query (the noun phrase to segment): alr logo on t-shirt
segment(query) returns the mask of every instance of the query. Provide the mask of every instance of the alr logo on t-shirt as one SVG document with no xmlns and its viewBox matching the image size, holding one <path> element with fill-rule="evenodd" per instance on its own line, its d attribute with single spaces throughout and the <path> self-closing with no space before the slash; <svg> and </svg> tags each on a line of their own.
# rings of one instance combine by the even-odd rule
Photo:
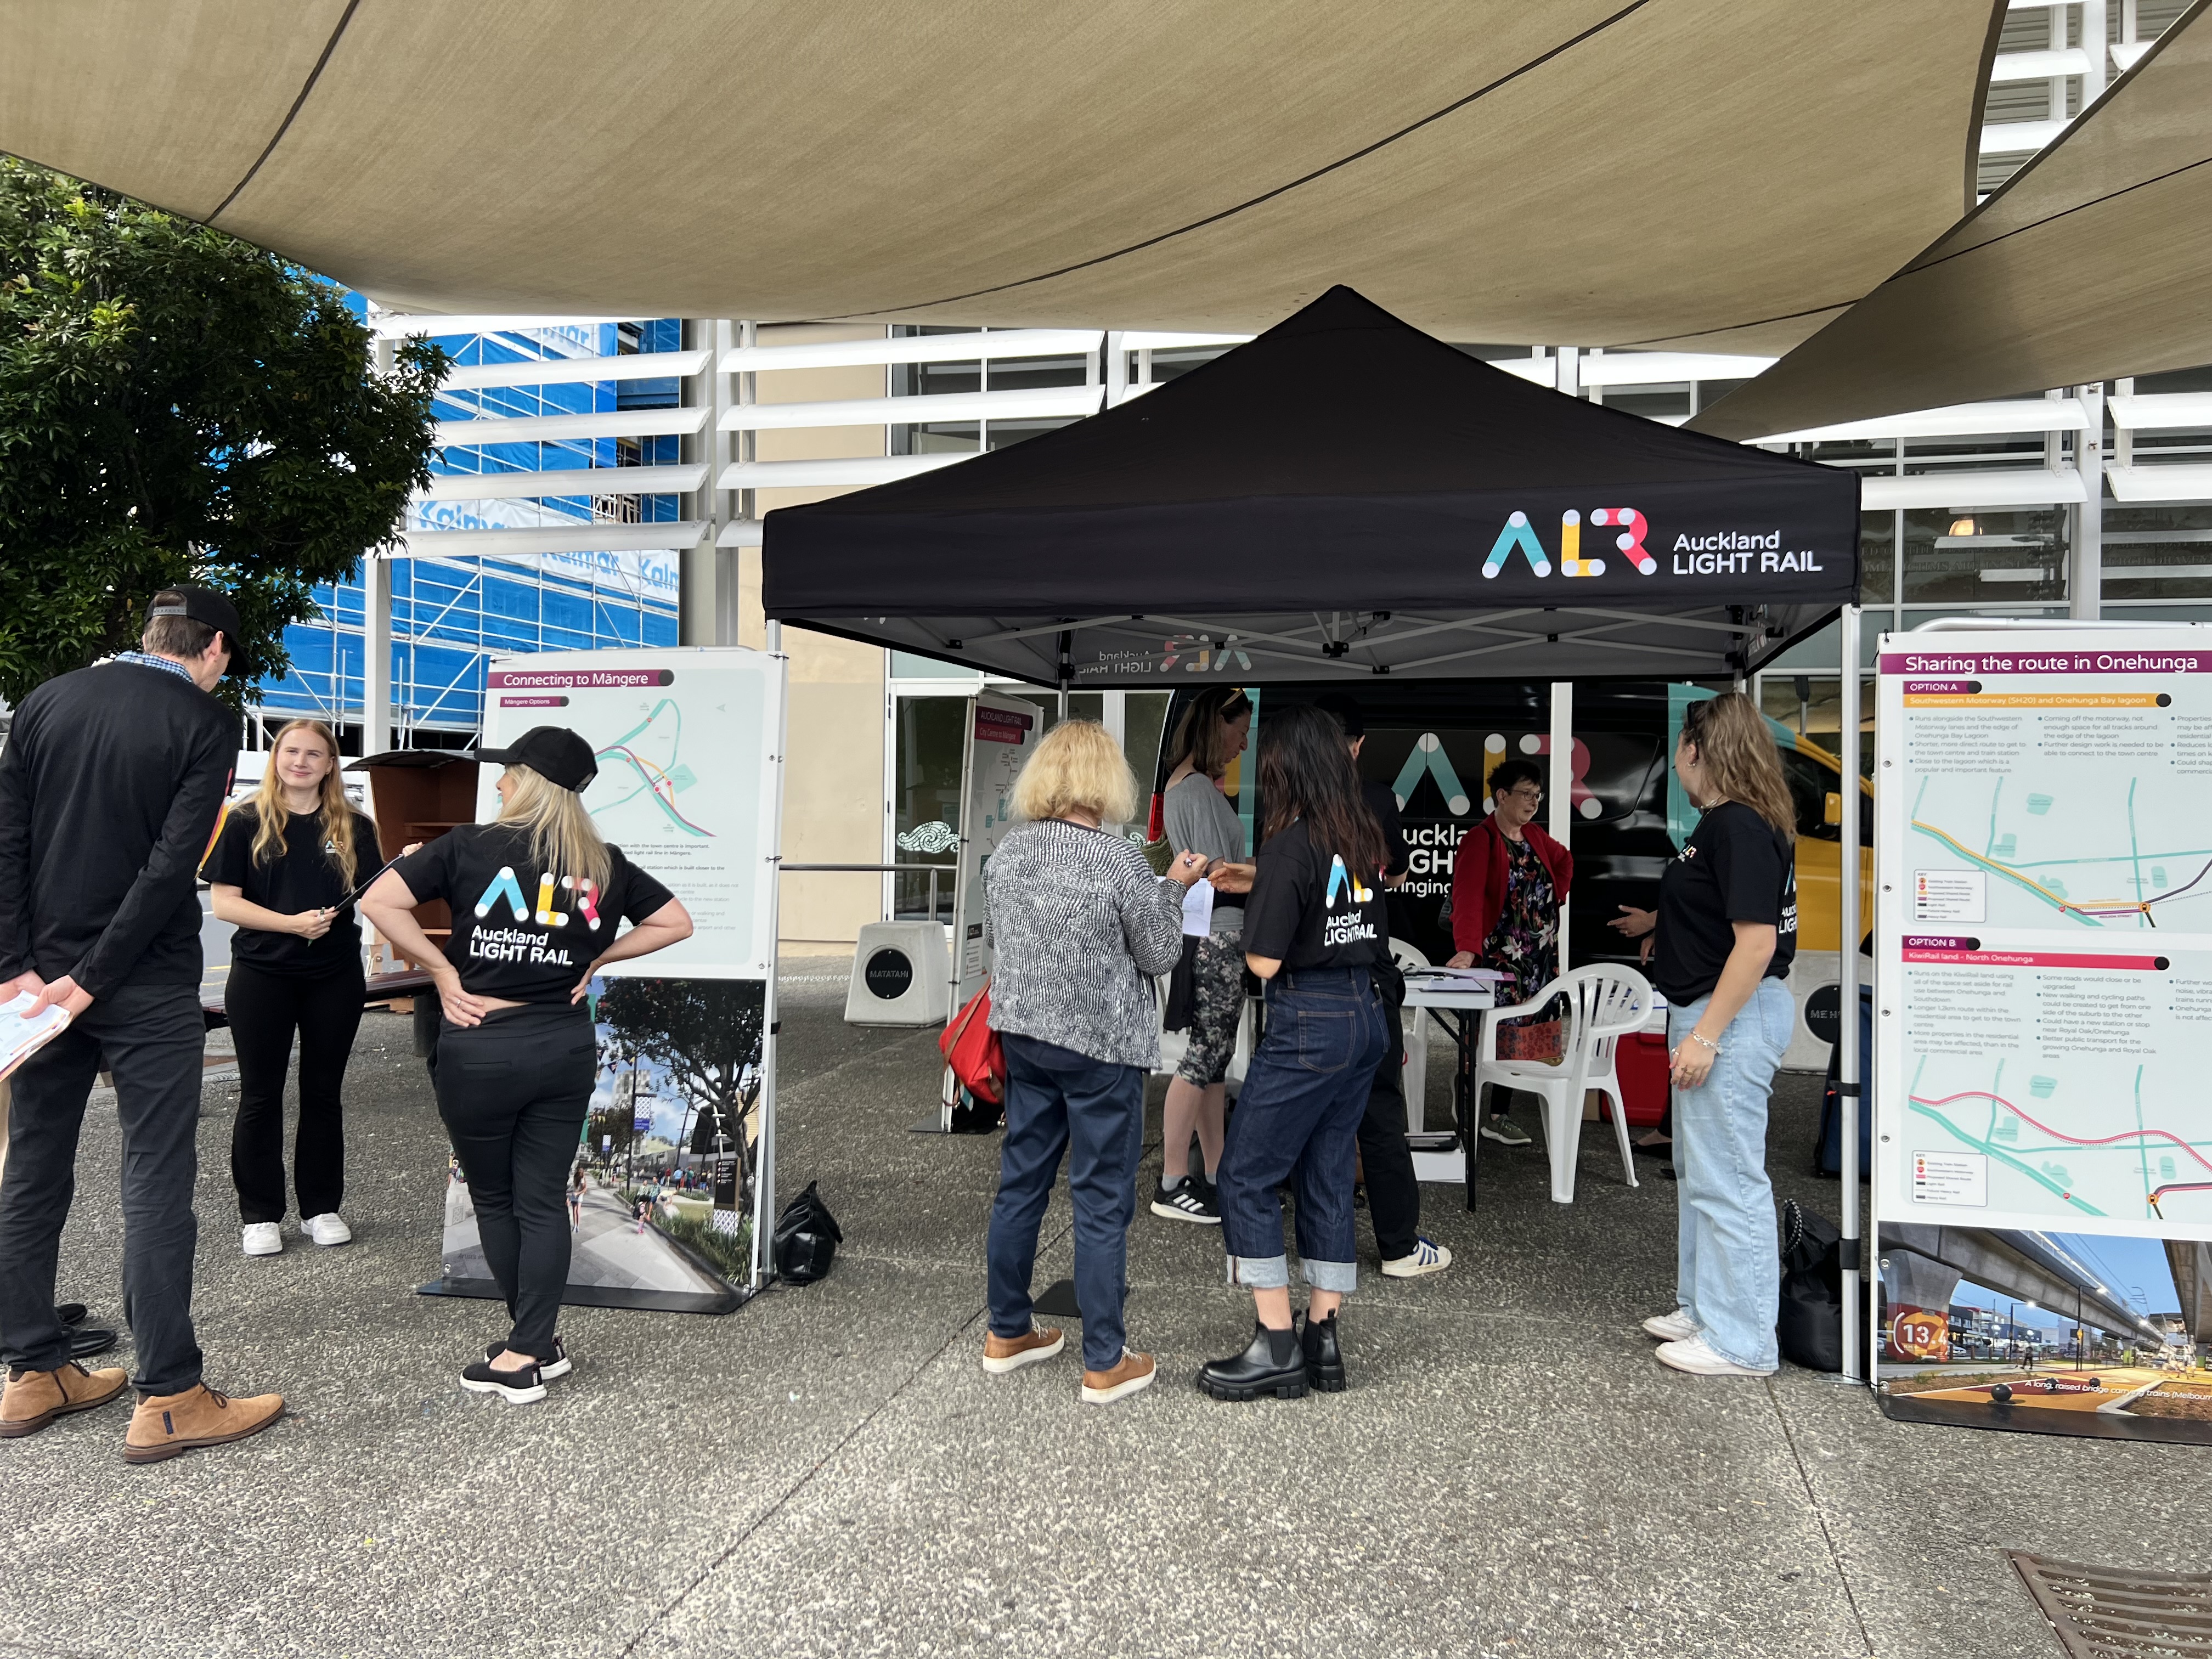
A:
<svg viewBox="0 0 2212 1659">
<path fill-rule="evenodd" d="M 502 866 L 476 902 L 473 912 L 480 919 L 487 917 L 498 900 L 505 897 L 515 922 L 526 924 L 532 917 L 512 866 Z M 598 889 L 589 878 L 562 877 L 558 883 L 561 889 L 576 895 L 575 911 L 583 915 L 590 930 L 598 931 L 601 921 L 596 908 Z M 564 927 L 570 920 L 569 915 L 552 909 L 556 879 L 550 872 L 541 873 L 535 919 L 540 927 Z"/>
<path fill-rule="evenodd" d="M 1352 904 L 1364 905 L 1372 900 L 1375 894 L 1350 872 L 1340 854 L 1333 857 L 1330 876 L 1325 896 L 1325 908 L 1334 908 L 1340 890 L 1348 890 Z"/>
</svg>

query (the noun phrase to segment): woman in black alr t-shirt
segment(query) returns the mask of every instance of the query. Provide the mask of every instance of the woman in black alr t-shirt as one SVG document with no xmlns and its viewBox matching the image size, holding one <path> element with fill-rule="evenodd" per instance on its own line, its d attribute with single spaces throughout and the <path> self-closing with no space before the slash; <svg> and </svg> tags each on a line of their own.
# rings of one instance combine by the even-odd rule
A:
<svg viewBox="0 0 2212 1659">
<path fill-rule="evenodd" d="M 690 935 L 691 918 L 665 887 L 601 840 L 579 796 L 598 770 L 590 744 L 571 730 L 535 727 L 507 750 L 478 751 L 477 760 L 505 763 L 497 822 L 457 828 L 397 863 L 362 898 L 362 910 L 403 955 L 431 969 L 444 1013 L 433 1066 L 435 1092 L 472 1199 L 488 1263 L 510 1308 L 512 1332 L 462 1373 L 463 1387 L 519 1403 L 543 1398 L 545 1380 L 567 1374 L 570 1363 L 555 1328 L 568 1271 L 571 1237 L 564 1193 L 597 1077 L 596 1040 L 584 992 L 598 968 L 662 949 Z M 415 906 L 444 899 L 453 912 L 452 936 L 442 958 L 413 918 Z"/>
<path fill-rule="evenodd" d="M 1199 1386 L 1216 1399 L 1242 1401 L 1345 1388 L 1336 1310 L 1357 1279 L 1352 1191 L 1356 1139 L 1376 1068 L 1386 1053 L 1388 1022 L 1373 971 L 1389 958 L 1388 918 L 1382 894 L 1383 833 L 1364 802 L 1358 775 L 1338 720 L 1317 708 L 1297 707 L 1268 719 L 1261 730 L 1260 783 L 1268 817 L 1251 883 L 1243 940 L 1247 967 L 1267 984 L 1265 1027 L 1227 1131 L 1218 1188 L 1231 1280 L 1255 1291 L 1255 1330 L 1246 1351 L 1204 1365 Z M 1279 1185 L 1295 1183 L 1297 1240 L 1310 1297 L 1301 1328 L 1291 1316 Z M 1218 883 L 1237 879 L 1224 866 L 1214 866 Z"/>
<path fill-rule="evenodd" d="M 224 1003 L 240 1067 L 240 1099 L 232 1135 L 231 1170 L 240 1203 L 244 1253 L 252 1257 L 281 1253 L 286 1201 L 283 1155 L 283 1092 L 295 1035 L 300 1052 L 300 1106 L 293 1176 L 302 1233 L 320 1246 L 345 1244 L 352 1234 L 339 1213 L 343 1191 L 343 1083 L 362 1012 L 365 973 L 351 891 L 380 863 L 375 826 L 351 807 L 343 789 L 335 735 L 319 721 L 296 719 L 278 730 L 257 793 L 227 817 L 203 866 L 216 918 L 235 925 Z"/>
<path fill-rule="evenodd" d="M 1650 975 L 1669 1003 L 1674 1149 L 1681 1210 L 1676 1310 L 1644 1322 L 1645 1332 L 1661 1339 L 1660 1361 L 1679 1370 L 1709 1376 L 1759 1376 L 1776 1370 L 1779 1261 L 1772 1193 L 1765 1165 L 1769 1088 L 1791 1034 L 1795 1007 L 1785 981 L 1796 946 L 1793 807 L 1773 739 L 1759 711 L 1741 693 L 1691 703 L 1674 754 L 1675 770 L 1703 816 L 1681 852 L 1662 873 Z"/>
</svg>

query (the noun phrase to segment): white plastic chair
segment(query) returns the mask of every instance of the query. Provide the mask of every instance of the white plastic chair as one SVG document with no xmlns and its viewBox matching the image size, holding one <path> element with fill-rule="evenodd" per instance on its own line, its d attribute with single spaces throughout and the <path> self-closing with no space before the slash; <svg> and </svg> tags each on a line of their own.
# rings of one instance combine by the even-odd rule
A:
<svg viewBox="0 0 2212 1659">
<path fill-rule="evenodd" d="M 1643 1028 L 1653 1003 L 1654 990 L 1642 975 L 1626 967 L 1603 963 L 1569 972 L 1547 986 L 1526 1004 L 1487 1011 L 1482 1020 L 1477 1055 L 1474 1109 L 1480 1120 L 1482 1085 L 1492 1085 L 1537 1094 L 1544 1102 L 1544 1125 L 1553 1202 L 1572 1203 L 1583 1104 L 1588 1091 L 1597 1090 L 1609 1099 L 1627 1186 L 1638 1187 L 1621 1091 L 1613 1054 L 1619 1037 Z M 1567 1000 L 1563 1059 L 1559 1063 L 1498 1059 L 1496 1055 L 1499 1023 L 1540 1013 L 1562 994 Z"/>
<path fill-rule="evenodd" d="M 1428 1043 L 1427 1024 L 1422 1009 L 1406 1010 L 1401 1024 L 1406 1045 L 1402 1054 L 1402 1084 L 1410 1135 L 1425 1132 Z M 1424 952 L 1407 942 L 1394 939 L 1390 942 L 1391 956 L 1401 971 L 1432 966 Z"/>
</svg>

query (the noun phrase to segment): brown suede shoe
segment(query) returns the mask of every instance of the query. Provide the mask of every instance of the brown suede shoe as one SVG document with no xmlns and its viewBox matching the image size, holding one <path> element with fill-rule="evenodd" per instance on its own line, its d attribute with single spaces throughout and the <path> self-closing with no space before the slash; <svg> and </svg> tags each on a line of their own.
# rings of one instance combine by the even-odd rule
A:
<svg viewBox="0 0 2212 1659">
<path fill-rule="evenodd" d="M 982 1367 L 988 1373 L 1004 1374 L 1057 1356 L 1063 1349 L 1065 1338 L 1062 1331 L 1034 1327 L 1024 1336 L 1007 1338 L 987 1333 Z"/>
<path fill-rule="evenodd" d="M 203 1384 L 179 1394 L 142 1398 L 126 1436 L 125 1458 L 131 1463 L 147 1463 L 172 1458 L 191 1449 L 236 1442 L 267 1428 L 282 1415 L 285 1405 L 282 1395 L 274 1394 L 234 1400 Z"/>
<path fill-rule="evenodd" d="M 124 1389 L 127 1378 L 125 1370 L 113 1368 L 89 1373 L 73 1361 L 57 1370 L 46 1371 L 11 1370 L 0 1394 L 0 1437 L 21 1437 L 38 1431 L 61 1416 L 89 1410 L 110 1401 Z"/>
<path fill-rule="evenodd" d="M 1106 1403 L 1149 1387 L 1156 1376 L 1157 1366 L 1152 1355 L 1126 1350 L 1115 1365 L 1107 1370 L 1085 1370 L 1080 1398 L 1087 1403 Z"/>
</svg>

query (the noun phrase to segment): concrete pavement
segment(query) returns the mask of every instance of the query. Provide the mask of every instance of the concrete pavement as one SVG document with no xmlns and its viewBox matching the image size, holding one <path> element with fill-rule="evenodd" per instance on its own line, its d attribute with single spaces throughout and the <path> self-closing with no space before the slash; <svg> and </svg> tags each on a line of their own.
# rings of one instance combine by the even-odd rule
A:
<svg viewBox="0 0 2212 1659">
<path fill-rule="evenodd" d="M 577 1370 L 539 1407 L 510 1407 L 458 1389 L 459 1365 L 502 1328 L 490 1305 L 410 1294 L 437 1271 L 445 1143 L 403 1018 L 369 1017 L 350 1081 L 349 1247 L 241 1257 L 225 1158 L 235 1083 L 210 1085 L 203 1126 L 198 1310 L 213 1384 L 288 1393 L 291 1414 L 255 1441 L 138 1469 L 120 1462 L 120 1406 L 0 1448 L 0 1655 L 440 1656 L 527 1650 L 566 1656 L 1340 1655 L 2044 1656 L 2056 1652 L 1999 1548 L 2168 1569 L 2201 1568 L 2201 1451 L 1888 1425 L 1863 1393 L 1792 1370 L 1770 1382 L 1695 1381 L 1657 1368 L 1634 1321 L 1670 1300 L 1674 1187 L 1622 1187 L 1608 1135 L 1589 1134 L 1576 1206 L 1549 1204 L 1541 1150 L 1485 1148 L 1480 1214 L 1431 1187 L 1426 1229 L 1459 1255 L 1450 1273 L 1409 1284 L 1370 1278 L 1346 1317 L 1352 1387 L 1344 1395 L 1233 1407 L 1199 1396 L 1191 1373 L 1249 1333 L 1249 1302 L 1222 1287 L 1218 1234 L 1139 1213 L 1132 1240 L 1130 1338 L 1161 1358 L 1159 1384 L 1110 1408 L 1080 1406 L 1073 1355 L 1002 1379 L 981 1374 L 982 1237 L 995 1171 L 996 1141 L 908 1135 L 936 1089 L 933 1033 L 855 1032 L 842 1025 L 842 969 L 817 957 L 787 964 L 780 1169 L 787 1195 L 817 1178 L 848 1237 L 829 1281 L 770 1293 L 722 1320 L 577 1308 L 563 1322 Z M 64 1260 L 63 1294 L 116 1314 L 120 1243 L 112 1110 L 94 1109 Z M 1814 1090 L 1794 1078 L 1778 1097 L 1772 1160 L 1779 1187 L 1833 1214 L 1837 1183 L 1804 1177 Z M 1070 1264 L 1065 1189 L 1048 1217 L 1039 1285 Z"/>
</svg>

